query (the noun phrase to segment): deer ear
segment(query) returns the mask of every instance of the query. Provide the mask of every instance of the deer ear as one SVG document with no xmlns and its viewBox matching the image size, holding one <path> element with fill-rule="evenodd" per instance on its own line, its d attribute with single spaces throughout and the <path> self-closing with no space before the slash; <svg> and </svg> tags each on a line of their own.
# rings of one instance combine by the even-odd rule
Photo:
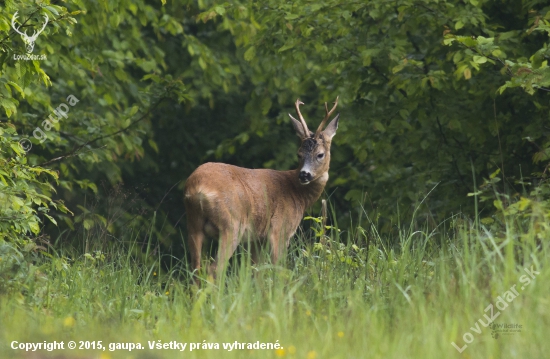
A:
<svg viewBox="0 0 550 359">
<path fill-rule="evenodd" d="M 323 132 L 324 136 L 331 140 L 334 135 L 335 135 L 338 128 L 338 126 L 339 118 L 340 114 L 337 114 L 337 115 L 327 126 Z"/>
<path fill-rule="evenodd" d="M 299 121 L 294 118 L 289 114 L 288 114 L 292 122 L 294 128 L 296 132 L 297 136 L 303 139 L 307 137 L 304 131 L 304 129 L 300 121 Z"/>
</svg>

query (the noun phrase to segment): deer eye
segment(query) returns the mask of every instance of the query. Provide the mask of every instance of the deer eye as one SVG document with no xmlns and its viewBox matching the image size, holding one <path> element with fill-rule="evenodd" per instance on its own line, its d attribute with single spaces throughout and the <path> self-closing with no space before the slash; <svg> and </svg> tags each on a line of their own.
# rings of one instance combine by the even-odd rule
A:
<svg viewBox="0 0 550 359">
<path fill-rule="evenodd" d="M 318 159 L 322 159 L 324 157 L 324 153 L 319 153 L 317 156 Z"/>
</svg>

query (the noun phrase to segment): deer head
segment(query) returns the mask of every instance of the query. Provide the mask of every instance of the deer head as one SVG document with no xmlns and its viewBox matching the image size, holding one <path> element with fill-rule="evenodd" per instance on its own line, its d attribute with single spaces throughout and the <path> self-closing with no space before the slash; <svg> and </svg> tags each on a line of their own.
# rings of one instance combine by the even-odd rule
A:
<svg viewBox="0 0 550 359">
<path fill-rule="evenodd" d="M 45 22 L 40 30 L 36 31 L 36 29 L 33 34 L 34 35 L 28 36 L 25 30 L 24 34 L 21 30 L 20 32 L 18 27 L 16 27 L 15 21 L 17 18 L 18 11 L 13 16 L 11 21 L 12 27 L 15 31 L 21 35 L 26 45 L 27 53 L 29 53 L 33 52 L 34 46 L 34 44 L 38 36 L 45 28 L 48 23 L 49 19 L 48 15 L 44 15 L 45 21 Z"/>
<path fill-rule="evenodd" d="M 315 133 L 310 132 L 299 108 L 303 103 L 298 99 L 295 104 L 296 111 L 300 121 L 297 120 L 289 114 L 297 135 L 301 138 L 302 142 L 298 152 L 298 156 L 300 163 L 299 180 L 302 185 L 306 185 L 327 173 L 330 162 L 330 151 L 331 141 L 338 127 L 339 114 L 332 120 L 324 130 L 323 129 L 326 123 L 337 107 L 338 101 L 338 96 L 330 112 L 326 102 L 325 107 L 326 115 L 317 129 Z"/>
</svg>

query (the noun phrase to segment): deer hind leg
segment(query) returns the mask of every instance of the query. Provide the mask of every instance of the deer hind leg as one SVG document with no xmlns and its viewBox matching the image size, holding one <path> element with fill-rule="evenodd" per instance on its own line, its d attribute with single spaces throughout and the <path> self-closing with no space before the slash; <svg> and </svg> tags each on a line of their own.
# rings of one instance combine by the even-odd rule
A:
<svg viewBox="0 0 550 359">
<path fill-rule="evenodd" d="M 229 260 L 235 251 L 240 242 L 239 231 L 239 227 L 236 223 L 232 226 L 227 227 L 220 231 L 217 258 L 211 265 L 209 270 L 209 274 L 215 277 L 220 277 L 222 273 L 225 269 L 227 265 Z"/>
<path fill-rule="evenodd" d="M 188 247 L 190 252 L 191 258 L 191 263 L 192 269 L 196 272 L 200 271 L 201 261 L 201 257 L 202 247 L 205 236 L 203 228 L 203 221 L 195 219 L 188 215 Z"/>
</svg>

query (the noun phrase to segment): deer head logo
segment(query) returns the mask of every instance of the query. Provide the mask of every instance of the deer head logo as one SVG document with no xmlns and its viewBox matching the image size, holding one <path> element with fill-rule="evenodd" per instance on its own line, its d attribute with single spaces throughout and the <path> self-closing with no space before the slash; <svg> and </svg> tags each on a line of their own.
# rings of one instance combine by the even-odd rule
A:
<svg viewBox="0 0 550 359">
<path fill-rule="evenodd" d="M 17 18 L 18 11 L 13 16 L 11 21 L 12 27 L 15 31 L 21 35 L 26 45 L 27 53 L 29 53 L 33 52 L 35 42 L 38 36 L 45 28 L 48 23 L 49 19 L 48 15 L 44 15 L 45 21 L 45 22 L 40 30 L 36 31 L 36 29 L 33 34 L 34 35 L 28 36 L 26 32 L 27 31 L 23 32 L 19 31 L 19 27 L 16 27 L 16 25 L 15 21 Z"/>
</svg>

